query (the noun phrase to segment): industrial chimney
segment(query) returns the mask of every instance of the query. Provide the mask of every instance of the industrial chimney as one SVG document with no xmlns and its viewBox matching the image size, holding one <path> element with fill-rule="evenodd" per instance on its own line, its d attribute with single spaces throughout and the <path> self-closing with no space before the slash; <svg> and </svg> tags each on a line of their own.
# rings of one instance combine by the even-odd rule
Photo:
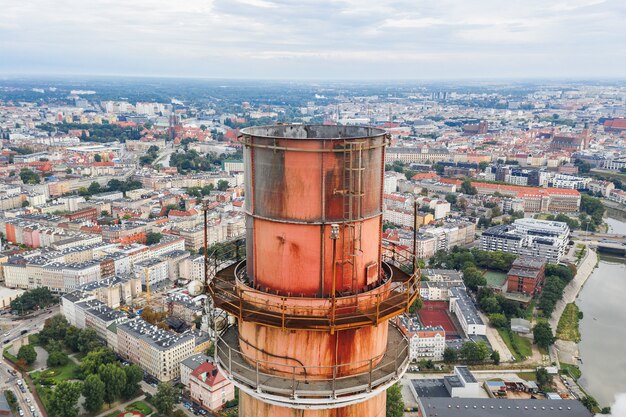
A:
<svg viewBox="0 0 626 417">
<path fill-rule="evenodd" d="M 382 129 L 354 126 L 279 125 L 243 129 L 239 140 L 244 145 L 246 213 L 246 258 L 218 270 L 208 288 L 216 306 L 235 318 L 237 322 L 216 336 L 216 360 L 219 367 L 240 390 L 240 417 L 316 416 L 335 417 L 376 417 L 385 415 L 386 389 L 399 380 L 409 364 L 408 341 L 389 319 L 406 312 L 419 293 L 419 275 L 404 273 L 395 252 L 384 251 L 381 245 L 384 160 L 388 137 Z"/>
</svg>

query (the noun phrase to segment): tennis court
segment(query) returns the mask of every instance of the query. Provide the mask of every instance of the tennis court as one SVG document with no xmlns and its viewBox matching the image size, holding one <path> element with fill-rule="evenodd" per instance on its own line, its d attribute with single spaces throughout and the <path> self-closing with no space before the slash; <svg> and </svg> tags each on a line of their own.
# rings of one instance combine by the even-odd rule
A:
<svg viewBox="0 0 626 417">
<path fill-rule="evenodd" d="M 421 323 L 426 326 L 432 326 L 441 325 L 445 330 L 447 335 L 452 335 L 457 334 L 456 328 L 450 319 L 447 313 L 448 306 L 448 302 L 444 301 L 424 301 L 423 306 L 418 313 Z"/>
</svg>

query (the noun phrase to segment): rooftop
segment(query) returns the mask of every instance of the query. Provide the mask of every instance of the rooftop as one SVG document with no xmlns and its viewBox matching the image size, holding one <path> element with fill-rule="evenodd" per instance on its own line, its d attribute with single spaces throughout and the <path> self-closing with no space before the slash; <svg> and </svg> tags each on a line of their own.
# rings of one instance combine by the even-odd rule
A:
<svg viewBox="0 0 626 417">
<path fill-rule="evenodd" d="M 557 404 L 546 400 L 528 400 L 506 399 L 464 398 L 420 397 L 418 401 L 425 417 L 501 417 L 591 417 L 591 413 L 578 401 L 564 401 Z"/>
<path fill-rule="evenodd" d="M 476 308 L 473 303 L 469 297 L 465 288 L 457 287 L 451 287 L 449 291 L 450 291 L 451 298 L 455 298 L 456 302 L 460 309 L 467 323 L 470 324 L 482 325 L 484 323 L 480 317 Z"/>
<path fill-rule="evenodd" d="M 121 324 L 117 326 L 118 332 L 121 330 L 131 334 L 135 337 L 142 339 L 154 347 L 160 350 L 168 349 L 176 345 L 181 344 L 193 339 L 193 336 L 188 334 L 180 335 L 161 329 L 154 325 L 148 323 L 141 319 L 136 319 L 136 320 Z"/>
</svg>

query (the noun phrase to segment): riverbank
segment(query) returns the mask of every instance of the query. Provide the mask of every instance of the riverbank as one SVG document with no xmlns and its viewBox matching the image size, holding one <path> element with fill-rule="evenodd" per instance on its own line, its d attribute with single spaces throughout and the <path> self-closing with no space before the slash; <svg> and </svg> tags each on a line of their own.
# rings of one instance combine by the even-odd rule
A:
<svg viewBox="0 0 626 417">
<path fill-rule="evenodd" d="M 577 296 L 584 284 L 591 275 L 598 261 L 597 253 L 593 250 L 585 243 L 586 248 L 584 257 L 579 264 L 576 275 L 567 285 L 564 290 L 562 299 L 558 301 L 552 314 L 548 322 L 555 334 L 560 319 L 567 305 L 574 302 Z"/>
</svg>

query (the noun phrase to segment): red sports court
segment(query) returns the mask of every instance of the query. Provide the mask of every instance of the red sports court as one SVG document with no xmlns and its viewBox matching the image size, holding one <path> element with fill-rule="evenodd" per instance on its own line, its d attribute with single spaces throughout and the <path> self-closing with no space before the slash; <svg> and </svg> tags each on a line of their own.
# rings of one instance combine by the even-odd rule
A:
<svg viewBox="0 0 626 417">
<path fill-rule="evenodd" d="M 455 327 L 447 313 L 448 305 L 448 301 L 430 301 L 424 300 L 422 309 L 419 310 L 419 318 L 422 324 L 426 326 L 434 326 L 439 325 L 443 327 L 447 335 L 452 336 L 457 334 L 457 331 Z"/>
</svg>

